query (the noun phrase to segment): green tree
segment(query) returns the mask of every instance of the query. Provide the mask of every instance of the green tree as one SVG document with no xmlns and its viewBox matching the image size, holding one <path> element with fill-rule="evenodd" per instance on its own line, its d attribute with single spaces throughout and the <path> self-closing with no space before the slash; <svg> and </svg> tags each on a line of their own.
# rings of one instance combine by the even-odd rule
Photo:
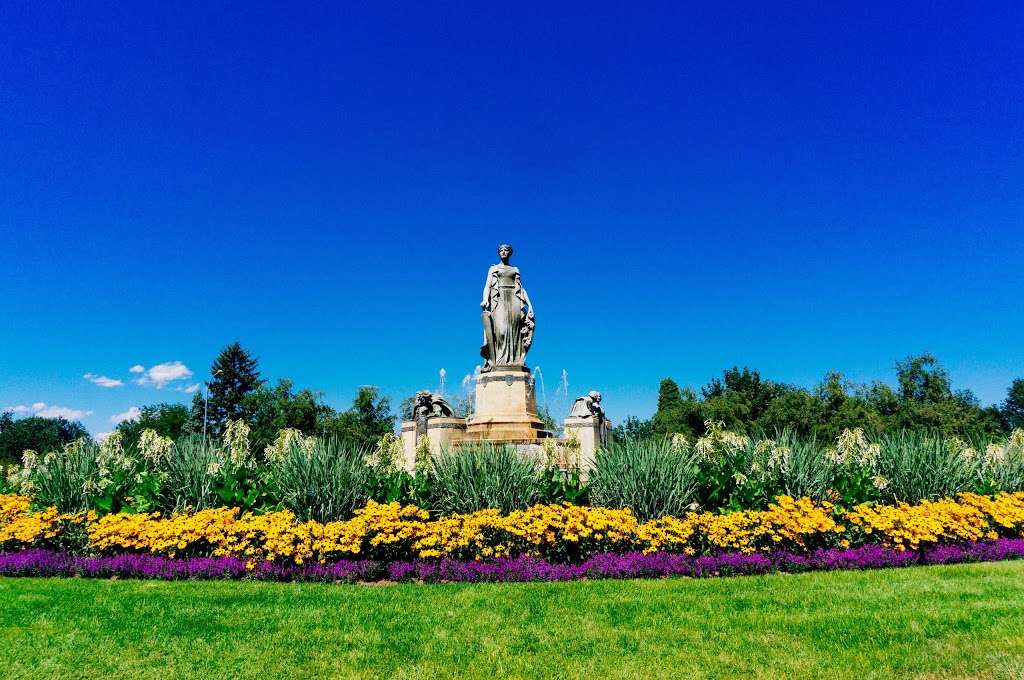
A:
<svg viewBox="0 0 1024 680">
<path fill-rule="evenodd" d="M 1007 397 L 1002 405 L 1001 412 L 1009 428 L 1024 428 L 1024 378 L 1016 378 L 1012 383 L 1008 390 Z"/>
<path fill-rule="evenodd" d="M 917 356 L 909 356 L 896 363 L 900 401 L 934 404 L 946 401 L 953 396 L 951 390 L 948 372 L 940 365 L 934 355 L 927 353 Z"/>
<path fill-rule="evenodd" d="M 625 420 L 619 425 L 615 426 L 613 432 L 614 440 L 622 442 L 627 441 L 648 439 L 654 436 L 654 432 L 651 420 L 644 420 L 634 416 L 627 416 Z"/>
<path fill-rule="evenodd" d="M 250 440 L 255 450 L 260 451 L 275 440 L 279 431 L 286 428 L 296 429 L 307 435 L 313 435 L 327 427 L 337 414 L 334 409 L 320 401 L 322 394 L 306 389 L 293 392 L 293 381 L 286 379 L 280 379 L 274 388 L 261 387 L 243 397 L 242 410 L 246 415 L 251 428 Z"/>
<path fill-rule="evenodd" d="M 690 389 L 681 390 L 676 382 L 670 378 L 665 378 L 660 382 L 657 410 L 650 422 L 651 433 L 659 435 L 669 435 L 677 433 L 681 433 L 691 437 L 703 431 L 703 416 L 700 404 L 695 393 Z"/>
<path fill-rule="evenodd" d="M 933 355 L 925 353 L 919 356 L 909 356 L 905 359 L 897 362 L 898 406 L 891 423 L 893 427 L 905 429 L 930 429 L 950 435 L 991 436 L 1002 434 L 1004 430 L 1003 418 L 997 409 L 981 407 L 976 397 L 968 390 L 953 392 L 948 373 Z"/>
<path fill-rule="evenodd" d="M 24 450 L 32 450 L 42 453 L 61 449 L 66 443 L 85 437 L 89 437 L 89 433 L 81 423 L 60 418 L 47 418 L 34 416 L 15 420 L 11 412 L 4 412 L 0 417 L 0 464 L 19 464 Z"/>
<path fill-rule="evenodd" d="M 162 403 L 142 407 L 138 418 L 120 423 L 116 429 L 122 433 L 126 447 L 135 447 L 143 431 L 147 429 L 155 430 L 159 435 L 173 439 L 177 439 L 185 433 L 190 413 L 188 407 L 181 404 Z"/>
<path fill-rule="evenodd" d="M 703 412 L 706 420 L 722 421 L 728 429 L 740 432 L 751 432 L 757 422 L 767 411 L 772 401 L 786 390 L 784 386 L 762 379 L 758 371 L 734 366 L 724 371 L 722 379 L 715 378 L 701 389 L 703 399 Z"/>
<path fill-rule="evenodd" d="M 248 414 L 245 410 L 244 402 L 246 396 L 263 386 L 264 382 L 260 376 L 257 360 L 248 353 L 239 343 L 235 342 L 223 349 L 211 366 L 211 379 L 207 385 L 208 395 L 208 423 L 211 433 L 220 434 L 229 419 L 245 419 Z"/>
<path fill-rule="evenodd" d="M 826 408 L 822 400 L 804 389 L 791 388 L 786 390 L 769 404 L 764 412 L 756 422 L 757 429 L 771 436 L 778 431 L 789 430 L 800 436 L 808 436 L 816 434 L 826 420 Z"/>
<path fill-rule="evenodd" d="M 538 405 L 538 415 L 546 430 L 550 432 L 557 433 L 559 432 L 559 425 L 548 407 L 544 405 Z"/>
<path fill-rule="evenodd" d="M 357 446 L 369 447 L 374 445 L 384 433 L 394 432 L 395 418 L 391 411 L 390 400 L 380 394 L 376 387 L 366 386 L 360 388 L 350 409 L 339 414 L 324 426 L 324 434 L 336 436 Z"/>
</svg>

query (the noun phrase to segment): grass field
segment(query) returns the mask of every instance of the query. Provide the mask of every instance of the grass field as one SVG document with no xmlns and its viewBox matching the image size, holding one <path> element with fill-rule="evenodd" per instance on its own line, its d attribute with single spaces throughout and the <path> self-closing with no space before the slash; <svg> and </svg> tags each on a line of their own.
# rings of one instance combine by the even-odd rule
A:
<svg viewBox="0 0 1024 680">
<path fill-rule="evenodd" d="M 697 580 L 599 581 L 555 584 L 405 585 L 374 586 L 237 582 L 106 581 L 75 579 L 0 579 L 0 678 L 305 678 L 310 677 L 481 678 L 638 677 L 709 678 L 1024 677 L 1024 561 L 975 565 Z"/>
</svg>

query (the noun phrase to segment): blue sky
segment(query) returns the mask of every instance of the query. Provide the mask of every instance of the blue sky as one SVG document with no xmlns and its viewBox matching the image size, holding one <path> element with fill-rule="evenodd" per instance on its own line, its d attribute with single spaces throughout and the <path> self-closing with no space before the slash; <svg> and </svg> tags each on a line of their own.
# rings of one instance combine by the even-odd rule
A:
<svg viewBox="0 0 1024 680">
<path fill-rule="evenodd" d="M 15 2 L 0 5 L 0 404 L 43 413 L 77 412 L 93 433 L 111 429 L 113 417 L 147 403 L 187 400 L 221 346 L 238 339 L 258 356 L 265 375 L 323 391 L 329 404 L 346 408 L 359 385 L 376 384 L 397 400 L 421 387 L 434 387 L 443 366 L 451 393 L 478 362 L 480 289 L 497 242 L 510 241 L 537 311 L 538 331 L 528 362 L 541 367 L 554 411 L 567 407 L 553 395 L 563 368 L 572 394 L 601 388 L 611 417 L 651 414 L 662 376 L 699 386 L 731 364 L 755 366 L 772 379 L 811 387 L 833 368 L 858 381 L 893 378 L 893 362 L 906 354 L 932 351 L 951 370 L 955 387 L 972 389 L 986 404 L 1002 399 L 1012 378 L 1024 375 L 1024 47 L 1024 7 L 1019 3 L 857 3 L 767 8 L 761 3 L 581 5 L 328 3 L 303 8 L 255 3 L 152 6 Z"/>
</svg>

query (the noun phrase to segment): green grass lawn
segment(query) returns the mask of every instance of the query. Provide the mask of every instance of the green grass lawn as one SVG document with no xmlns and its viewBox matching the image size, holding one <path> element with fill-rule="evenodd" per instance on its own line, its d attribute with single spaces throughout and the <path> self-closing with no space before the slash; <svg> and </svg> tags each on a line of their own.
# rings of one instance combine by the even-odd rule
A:
<svg viewBox="0 0 1024 680">
<path fill-rule="evenodd" d="M 599 581 L 558 584 L 404 585 L 375 586 L 236 582 L 107 581 L 76 579 L 0 579 L 0 678 L 305 678 L 309 677 L 482 678 L 799 677 L 812 678 L 967 677 L 1024 678 L 1024 561 L 994 564 L 698 580 Z"/>
</svg>

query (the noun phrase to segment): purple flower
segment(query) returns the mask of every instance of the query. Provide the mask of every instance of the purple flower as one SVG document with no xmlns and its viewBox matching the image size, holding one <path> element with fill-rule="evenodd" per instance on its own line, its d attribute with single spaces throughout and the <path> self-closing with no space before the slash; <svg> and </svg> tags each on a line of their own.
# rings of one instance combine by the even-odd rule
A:
<svg viewBox="0 0 1024 680">
<path fill-rule="evenodd" d="M 38 549 L 0 555 L 0 576 L 68 576 L 138 578 L 169 580 L 192 579 L 252 579 L 278 581 L 356 582 L 377 580 L 439 582 L 502 582 L 563 581 L 590 578 L 654 578 L 676 576 L 699 577 L 821 570 L 891 568 L 919 564 L 947 564 L 1024 558 L 1024 539 L 1000 539 L 995 541 L 932 546 L 918 551 L 897 551 L 872 544 L 850 549 L 819 549 L 806 554 L 781 551 L 766 553 L 728 553 L 695 557 L 668 553 L 600 553 L 577 564 L 553 563 L 538 557 L 522 556 L 479 561 L 450 559 L 403 561 L 384 563 L 367 560 L 343 560 L 327 564 L 284 564 L 262 561 L 249 570 L 243 560 L 233 557 L 208 557 L 172 558 L 135 554 L 107 556 L 83 556 Z"/>
</svg>

